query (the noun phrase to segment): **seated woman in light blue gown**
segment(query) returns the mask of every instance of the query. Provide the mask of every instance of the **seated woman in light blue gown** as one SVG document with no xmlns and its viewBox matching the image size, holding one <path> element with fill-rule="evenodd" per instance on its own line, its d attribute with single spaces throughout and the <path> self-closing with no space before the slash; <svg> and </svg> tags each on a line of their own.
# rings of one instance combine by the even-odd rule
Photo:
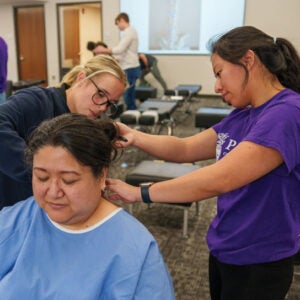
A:
<svg viewBox="0 0 300 300">
<path fill-rule="evenodd" d="M 144 226 L 126 211 L 105 199 L 104 194 L 106 176 L 109 165 L 116 156 L 116 145 L 118 137 L 117 128 L 108 120 L 94 120 L 82 115 L 74 114 L 65 114 L 42 123 L 34 132 L 28 144 L 26 152 L 26 160 L 32 168 L 34 196 L 9 207 L 3 208 L 0 212 L 0 290 L 1 299 L 62 299 L 82 300 L 105 299 L 175 299 L 172 282 L 156 241 Z"/>
</svg>

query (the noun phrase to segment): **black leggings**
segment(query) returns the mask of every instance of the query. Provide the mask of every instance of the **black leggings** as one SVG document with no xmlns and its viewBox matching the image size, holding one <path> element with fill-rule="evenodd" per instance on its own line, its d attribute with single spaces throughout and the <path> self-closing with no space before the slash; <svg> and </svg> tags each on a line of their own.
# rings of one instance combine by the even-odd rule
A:
<svg viewBox="0 0 300 300">
<path fill-rule="evenodd" d="M 210 292 L 212 300 L 283 300 L 285 297 L 291 285 L 293 277 L 293 257 L 287 258 L 275 262 L 247 265 L 240 266 L 222 263 L 215 258 L 214 256 L 210 255 L 209 260 L 209 272 Z"/>
</svg>

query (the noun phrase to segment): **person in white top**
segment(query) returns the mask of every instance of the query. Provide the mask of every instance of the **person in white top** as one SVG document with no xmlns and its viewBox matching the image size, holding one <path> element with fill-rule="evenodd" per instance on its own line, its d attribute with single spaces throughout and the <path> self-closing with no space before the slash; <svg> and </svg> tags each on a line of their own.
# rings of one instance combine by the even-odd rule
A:
<svg viewBox="0 0 300 300">
<path fill-rule="evenodd" d="M 106 48 L 100 45 L 96 47 L 93 51 L 96 54 L 111 54 L 116 56 L 122 68 L 126 73 L 129 86 L 124 93 L 124 99 L 128 110 L 132 110 L 136 109 L 135 96 L 135 92 L 136 80 L 141 76 L 141 70 L 139 61 L 138 56 L 138 35 L 136 31 L 130 24 L 129 18 L 128 14 L 124 13 L 120 13 L 115 19 L 115 23 L 118 27 L 123 33 L 122 37 L 118 44 L 114 47 L 110 48 Z"/>
</svg>

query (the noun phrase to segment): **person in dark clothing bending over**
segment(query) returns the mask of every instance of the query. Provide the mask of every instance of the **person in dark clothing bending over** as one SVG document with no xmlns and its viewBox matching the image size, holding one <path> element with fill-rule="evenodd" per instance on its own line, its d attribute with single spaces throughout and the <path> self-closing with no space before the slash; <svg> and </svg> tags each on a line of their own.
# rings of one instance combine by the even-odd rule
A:
<svg viewBox="0 0 300 300">
<path fill-rule="evenodd" d="M 158 63 L 157 59 L 153 56 L 149 54 L 139 53 L 139 59 L 141 67 L 142 72 L 141 73 L 140 80 L 139 84 L 140 86 L 147 85 L 147 81 L 145 80 L 145 76 L 150 73 L 151 73 L 160 84 L 164 90 L 167 90 L 167 85 L 165 81 L 162 77 L 160 71 L 158 67 Z"/>
</svg>

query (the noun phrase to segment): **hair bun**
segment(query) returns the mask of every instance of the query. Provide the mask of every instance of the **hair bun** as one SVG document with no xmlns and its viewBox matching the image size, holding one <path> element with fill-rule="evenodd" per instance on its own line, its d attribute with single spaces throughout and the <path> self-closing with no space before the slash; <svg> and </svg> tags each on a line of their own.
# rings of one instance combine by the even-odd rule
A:
<svg viewBox="0 0 300 300">
<path fill-rule="evenodd" d="M 110 141 L 114 141 L 117 138 L 118 132 L 117 128 L 111 120 L 100 120 L 100 124 L 98 124 L 102 127 L 103 131 L 107 137 L 108 137 Z"/>
</svg>

